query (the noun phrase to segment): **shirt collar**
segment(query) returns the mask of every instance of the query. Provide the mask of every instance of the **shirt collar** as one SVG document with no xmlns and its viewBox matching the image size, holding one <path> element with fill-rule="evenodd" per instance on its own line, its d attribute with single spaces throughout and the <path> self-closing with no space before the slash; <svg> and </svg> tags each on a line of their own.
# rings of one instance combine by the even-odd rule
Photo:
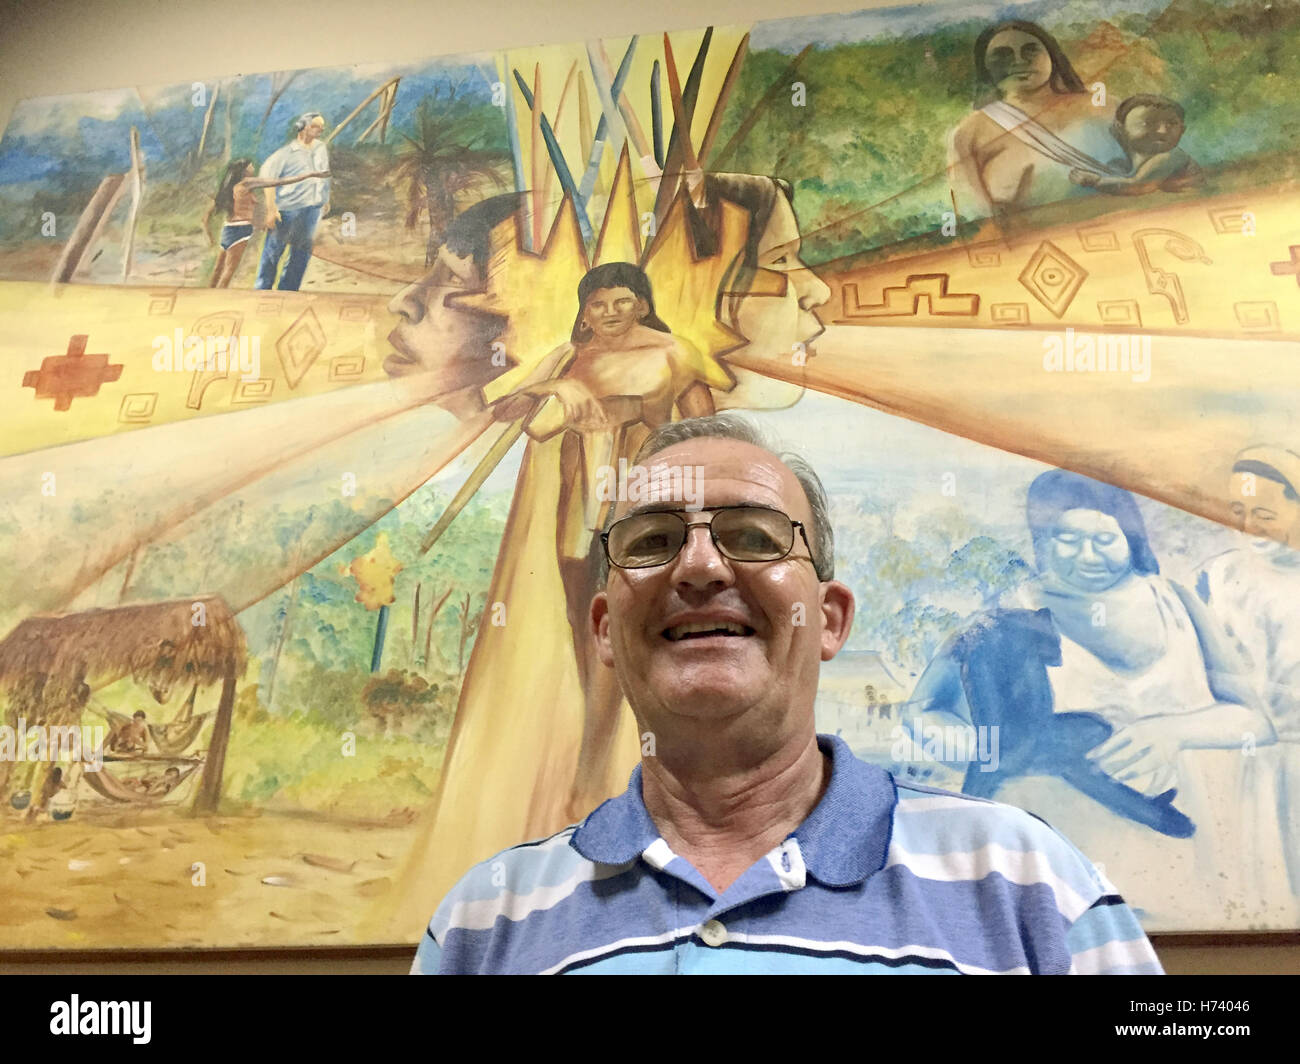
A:
<svg viewBox="0 0 1300 1064">
<path fill-rule="evenodd" d="M 809 873 L 831 887 L 858 884 L 885 865 L 897 798 L 895 782 L 891 773 L 857 759 L 845 742 L 836 735 L 818 734 L 818 747 L 832 757 L 832 776 L 826 792 L 812 812 L 794 832 Z M 604 802 L 585 819 L 569 842 L 584 858 L 600 864 L 630 864 L 661 836 L 643 803 L 640 763 L 632 770 L 627 791 Z"/>
</svg>

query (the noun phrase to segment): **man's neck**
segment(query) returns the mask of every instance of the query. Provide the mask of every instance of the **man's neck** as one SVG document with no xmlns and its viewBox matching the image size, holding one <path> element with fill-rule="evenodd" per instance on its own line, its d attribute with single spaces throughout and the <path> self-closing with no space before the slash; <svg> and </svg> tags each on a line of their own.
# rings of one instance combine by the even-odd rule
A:
<svg viewBox="0 0 1300 1064">
<path fill-rule="evenodd" d="M 725 767 L 693 765 L 694 771 L 661 756 L 642 760 L 642 794 L 647 811 L 672 851 L 688 859 L 721 893 L 756 860 L 776 847 L 809 816 L 824 794 L 831 777 L 831 759 L 818 748 L 815 734 L 810 733 L 805 742 L 783 746 L 755 759 L 721 757 Z"/>
</svg>

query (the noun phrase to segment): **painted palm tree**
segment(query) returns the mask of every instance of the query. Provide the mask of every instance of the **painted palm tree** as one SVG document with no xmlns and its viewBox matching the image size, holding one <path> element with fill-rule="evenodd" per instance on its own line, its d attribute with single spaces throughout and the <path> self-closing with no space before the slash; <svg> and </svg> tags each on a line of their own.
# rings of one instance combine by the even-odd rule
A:
<svg viewBox="0 0 1300 1064">
<path fill-rule="evenodd" d="M 400 157 L 390 180 L 401 192 L 406 203 L 406 229 L 415 229 L 422 215 L 427 217 L 428 231 L 425 266 L 430 265 L 454 214 L 457 197 L 485 183 L 501 188 L 505 185 L 499 169 L 511 158 L 505 151 L 482 146 L 489 135 L 482 127 L 481 109 L 465 97 L 458 98 L 454 87 L 445 96 L 437 92 L 421 101 L 414 116 L 414 136 L 401 133 L 408 146 Z"/>
</svg>

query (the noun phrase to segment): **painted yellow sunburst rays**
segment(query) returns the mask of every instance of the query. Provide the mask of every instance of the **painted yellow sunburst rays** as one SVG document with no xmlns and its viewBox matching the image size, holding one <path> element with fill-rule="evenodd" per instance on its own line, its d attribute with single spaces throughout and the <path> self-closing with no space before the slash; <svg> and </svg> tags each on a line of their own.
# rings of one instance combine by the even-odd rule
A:
<svg viewBox="0 0 1300 1064">
<path fill-rule="evenodd" d="M 684 188 L 677 196 L 647 253 L 643 267 L 651 282 L 660 316 L 669 324 L 675 334 L 688 341 L 704 353 L 717 357 L 743 344 L 744 338 L 718 321 L 715 311 L 717 293 L 728 265 L 740 252 L 748 233 L 749 215 L 745 209 L 727 201 L 718 203 L 718 251 L 713 256 L 697 258 L 688 223 L 686 193 Z"/>
<path fill-rule="evenodd" d="M 620 155 L 602 225 L 593 255 L 593 266 L 613 262 L 639 263 L 641 258 L 641 233 L 642 221 L 632 181 L 629 151 L 625 143 Z"/>
<path fill-rule="evenodd" d="M 584 245 L 571 202 L 566 198 L 539 254 L 525 250 L 516 215 L 494 228 L 487 283 L 485 291 L 448 296 L 449 305 L 500 314 L 508 321 L 499 339 L 511 368 L 484 387 L 484 398 L 491 403 L 517 388 L 557 346 L 569 340 L 577 308 L 577 285 L 588 268 Z"/>
<path fill-rule="evenodd" d="M 697 257 L 689 229 L 684 189 L 673 203 L 662 227 L 652 238 L 642 266 L 650 280 L 659 317 L 668 323 L 674 334 L 715 359 L 740 345 L 744 339 L 717 321 L 715 314 L 716 294 L 728 264 L 739 253 L 747 234 L 747 211 L 726 201 L 721 204 L 719 252 L 709 257 Z M 634 194 L 629 153 L 626 146 L 621 154 L 594 257 L 594 265 L 620 261 L 635 263 L 643 261 L 642 236 L 644 222 Z"/>
<path fill-rule="evenodd" d="M 511 368 L 484 388 L 484 399 L 490 403 L 509 394 L 533 373 L 548 354 L 569 339 L 577 307 L 577 285 L 589 267 L 571 201 L 566 197 L 540 254 L 524 249 L 517 218 L 513 217 L 494 229 L 486 290 L 449 296 L 449 304 L 502 315 L 508 322 L 500 339 Z M 655 293 L 656 309 L 676 334 L 714 358 L 742 344 L 742 338 L 715 320 L 715 298 L 723 273 L 744 242 L 748 221 L 747 212 L 731 203 L 721 203 L 719 253 L 698 259 L 690 236 L 684 192 L 675 202 L 647 252 L 644 266 Z M 627 150 L 623 150 L 594 256 L 594 264 L 620 261 L 636 263 L 641 260 L 641 217 L 632 189 L 631 166 Z"/>
</svg>

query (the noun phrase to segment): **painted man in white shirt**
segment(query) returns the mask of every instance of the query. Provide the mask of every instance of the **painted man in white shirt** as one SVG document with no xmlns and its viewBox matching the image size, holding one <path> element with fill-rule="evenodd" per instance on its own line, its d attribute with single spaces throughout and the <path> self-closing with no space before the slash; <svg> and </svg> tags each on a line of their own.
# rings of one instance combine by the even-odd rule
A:
<svg viewBox="0 0 1300 1064">
<path fill-rule="evenodd" d="M 265 189 L 268 228 L 255 285 L 256 289 L 298 290 L 311 255 L 315 230 L 320 217 L 329 215 L 330 178 L 308 178 L 298 182 Z M 306 112 L 295 121 L 296 136 L 268 157 L 259 171 L 259 177 L 274 180 L 329 170 L 328 150 L 321 136 L 326 123 L 319 112 Z M 290 254 L 276 286 L 275 277 L 286 246 Z"/>
</svg>

